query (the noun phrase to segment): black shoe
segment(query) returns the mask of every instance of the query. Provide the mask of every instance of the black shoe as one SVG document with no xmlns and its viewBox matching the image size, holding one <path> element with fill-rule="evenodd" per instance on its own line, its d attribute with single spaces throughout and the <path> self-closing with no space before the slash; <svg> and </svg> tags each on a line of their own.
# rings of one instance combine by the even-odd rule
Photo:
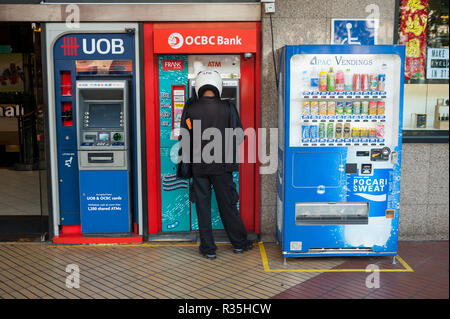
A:
<svg viewBox="0 0 450 319">
<path fill-rule="evenodd" d="M 217 257 L 215 253 L 210 254 L 206 253 L 204 253 L 200 252 L 201 256 L 202 255 L 206 258 L 212 260 L 217 258 L 215 257 Z"/>
<path fill-rule="evenodd" d="M 235 253 L 242 253 L 249 250 L 253 249 L 253 243 L 251 242 L 250 241 L 247 245 L 242 248 L 234 248 L 233 251 Z"/>
</svg>

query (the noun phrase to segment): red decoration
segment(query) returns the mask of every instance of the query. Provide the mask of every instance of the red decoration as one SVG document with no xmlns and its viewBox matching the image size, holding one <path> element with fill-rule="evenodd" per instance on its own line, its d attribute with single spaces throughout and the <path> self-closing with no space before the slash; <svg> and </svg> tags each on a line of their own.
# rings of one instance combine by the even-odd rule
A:
<svg viewBox="0 0 450 319">
<path fill-rule="evenodd" d="M 428 0 L 401 0 L 401 7 L 400 44 L 404 44 L 406 47 L 405 70 L 405 79 L 425 79 L 426 44 L 427 38 L 427 26 L 428 4 Z"/>
</svg>

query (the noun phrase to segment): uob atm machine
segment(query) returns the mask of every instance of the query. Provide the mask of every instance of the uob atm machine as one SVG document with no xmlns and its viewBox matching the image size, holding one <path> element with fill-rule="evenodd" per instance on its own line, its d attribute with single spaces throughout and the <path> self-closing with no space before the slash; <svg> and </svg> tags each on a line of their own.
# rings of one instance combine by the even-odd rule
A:
<svg viewBox="0 0 450 319">
<path fill-rule="evenodd" d="M 397 252 L 400 186 L 404 57 L 404 46 L 379 45 L 373 46 L 314 45 L 285 46 L 281 52 L 279 101 L 279 146 L 277 216 L 277 237 L 284 257 L 348 256 L 395 256 Z"/>
<path fill-rule="evenodd" d="M 79 29 L 67 29 L 64 24 L 46 24 L 49 72 L 49 114 L 51 147 L 53 203 L 54 208 L 54 241 L 65 242 L 64 237 L 69 229 L 78 229 L 79 237 L 89 237 L 130 238 L 137 235 L 142 235 L 142 224 L 140 180 L 140 144 L 137 137 L 140 127 L 140 118 L 138 106 L 139 94 L 136 84 L 139 75 L 137 47 L 138 43 L 138 26 L 134 24 L 113 23 L 111 24 L 81 24 Z"/>
<path fill-rule="evenodd" d="M 129 233 L 131 221 L 129 197 L 129 151 L 128 114 L 129 104 L 127 90 L 128 84 L 126 80 L 118 81 L 76 80 L 77 140 L 79 168 L 81 228 L 82 233 Z"/>
</svg>

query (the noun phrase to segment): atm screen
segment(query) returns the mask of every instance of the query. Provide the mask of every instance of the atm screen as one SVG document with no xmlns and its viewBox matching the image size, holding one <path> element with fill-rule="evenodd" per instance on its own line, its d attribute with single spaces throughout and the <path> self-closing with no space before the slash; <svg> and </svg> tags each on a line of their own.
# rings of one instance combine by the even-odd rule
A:
<svg viewBox="0 0 450 319">
<path fill-rule="evenodd" d="M 99 104 L 89 104 L 89 128 L 120 128 L 121 103 L 109 104 Z"/>
<path fill-rule="evenodd" d="M 239 107 L 237 104 L 237 91 L 236 87 L 223 87 L 222 94 L 221 98 L 224 100 L 229 100 L 234 104 L 235 104 L 238 109 Z"/>
</svg>

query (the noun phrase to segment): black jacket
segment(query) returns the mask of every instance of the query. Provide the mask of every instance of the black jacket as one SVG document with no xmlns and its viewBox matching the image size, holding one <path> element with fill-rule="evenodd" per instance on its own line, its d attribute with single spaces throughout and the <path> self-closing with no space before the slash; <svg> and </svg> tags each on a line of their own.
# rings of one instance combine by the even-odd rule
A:
<svg viewBox="0 0 450 319">
<path fill-rule="evenodd" d="M 244 137 L 242 124 L 236 107 L 232 102 L 214 97 L 203 97 L 199 99 L 195 97 L 189 99 L 184 107 L 181 119 L 180 127 L 188 131 L 190 143 L 189 154 L 190 156 L 187 162 L 183 161 L 183 154 L 186 160 L 188 155 L 183 153 L 182 146 L 179 151 L 179 163 L 177 169 L 177 177 L 186 179 L 195 176 L 218 175 L 225 173 L 239 170 L 239 162 L 236 157 L 238 147 L 242 142 Z M 196 152 L 198 156 L 196 162 L 194 162 L 194 147 L 193 138 L 194 120 L 201 120 L 201 135 L 196 136 L 203 136 L 203 132 L 209 127 L 218 129 L 222 135 L 222 161 L 218 162 L 204 163 L 203 157 L 199 163 L 199 157 L 204 147 L 211 140 L 201 141 L 201 152 L 197 147 Z M 225 133 L 225 128 L 237 129 L 236 134 L 230 138 L 224 138 L 229 135 Z M 183 137 L 180 133 L 179 140 L 181 145 L 183 145 Z"/>
</svg>

